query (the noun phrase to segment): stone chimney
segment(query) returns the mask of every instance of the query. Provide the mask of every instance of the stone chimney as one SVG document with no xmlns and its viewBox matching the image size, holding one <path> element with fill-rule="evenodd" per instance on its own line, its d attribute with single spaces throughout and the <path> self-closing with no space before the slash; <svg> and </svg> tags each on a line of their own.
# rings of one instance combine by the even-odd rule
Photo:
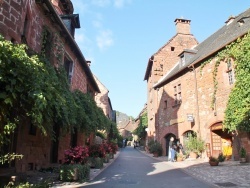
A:
<svg viewBox="0 0 250 188">
<path fill-rule="evenodd" d="M 190 34 L 190 24 L 191 20 L 189 20 L 181 18 L 176 18 L 174 22 L 175 22 L 176 28 L 177 33 L 186 34 Z"/>
<path fill-rule="evenodd" d="M 86 62 L 89 67 L 90 67 L 91 63 L 91 61 L 87 60 Z"/>
</svg>

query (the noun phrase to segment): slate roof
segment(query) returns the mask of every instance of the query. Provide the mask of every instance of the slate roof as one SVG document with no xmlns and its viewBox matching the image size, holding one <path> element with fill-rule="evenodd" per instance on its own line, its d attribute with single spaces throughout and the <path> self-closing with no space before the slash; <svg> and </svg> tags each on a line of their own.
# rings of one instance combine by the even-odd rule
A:
<svg viewBox="0 0 250 188">
<path fill-rule="evenodd" d="M 175 66 L 160 79 L 160 80 L 152 87 L 157 88 L 161 87 L 167 83 L 169 79 L 170 79 L 177 74 L 191 65 L 198 63 L 214 54 L 215 53 L 222 49 L 227 45 L 234 41 L 238 38 L 244 35 L 249 32 L 250 26 L 250 9 L 247 9 L 246 11 L 242 13 L 235 17 L 235 18 L 231 23 L 229 22 L 213 34 L 201 43 L 194 48 L 194 50 L 197 50 L 196 54 L 191 57 L 185 64 L 184 66 L 179 66 L 178 67 L 179 63 L 178 61 Z"/>
</svg>

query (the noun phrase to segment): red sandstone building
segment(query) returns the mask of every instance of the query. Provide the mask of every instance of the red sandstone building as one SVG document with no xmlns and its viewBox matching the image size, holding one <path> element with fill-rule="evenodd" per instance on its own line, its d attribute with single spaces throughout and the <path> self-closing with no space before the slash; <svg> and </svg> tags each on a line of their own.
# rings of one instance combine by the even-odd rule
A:
<svg viewBox="0 0 250 188">
<path fill-rule="evenodd" d="M 224 153 L 226 155 L 232 156 L 232 159 L 239 159 L 238 151 L 239 147 L 244 146 L 249 151 L 249 140 L 245 132 L 236 137 L 231 133 L 223 131 L 224 112 L 226 107 L 229 95 L 235 81 L 233 63 L 232 59 L 220 63 L 217 75 L 218 89 L 215 98 L 214 106 L 211 107 L 211 102 L 214 89 L 213 73 L 212 72 L 214 68 L 216 59 L 212 58 L 227 45 L 246 34 L 250 28 L 250 8 L 248 10 L 236 17 L 230 17 L 223 27 L 199 44 L 190 32 L 190 20 L 180 19 L 175 20 L 177 30 L 177 34 L 169 40 L 167 44 L 162 47 L 149 59 L 144 80 L 147 80 L 148 92 L 148 100 L 147 98 L 149 129 L 148 136 L 153 137 L 163 145 L 164 155 L 167 155 L 168 151 L 170 137 L 174 137 L 183 143 L 189 133 L 195 133 L 203 139 L 207 145 L 207 151 L 203 153 L 203 157 L 207 157 L 211 155 L 217 156 L 220 152 L 225 152 L 224 147 L 232 146 L 230 154 Z M 209 63 L 203 67 L 200 65 L 209 59 Z"/>
<path fill-rule="evenodd" d="M 79 14 L 73 14 L 73 6 L 70 0 L 24 0 L 20 1 L 6 0 L 0 1 L 0 34 L 6 39 L 15 43 L 26 43 L 30 50 L 40 54 L 43 46 L 46 54 L 54 66 L 64 66 L 67 72 L 70 85 L 72 90 L 77 89 L 84 93 L 89 93 L 94 97 L 100 90 L 96 81 L 87 63 L 74 38 L 75 29 L 80 28 Z M 27 124 L 23 129 L 19 129 L 12 140 L 11 147 L 7 152 L 11 153 L 15 152 L 24 155 L 23 159 L 11 164 L 15 172 L 23 172 L 38 169 L 42 167 L 45 168 L 54 163 L 59 163 L 63 161 L 64 157 L 64 150 L 69 148 L 70 146 L 83 145 L 87 139 L 84 133 L 74 133 L 65 135 L 61 135 L 59 129 L 55 129 L 56 137 L 56 141 L 51 141 L 51 138 L 42 136 L 38 129 L 34 135 L 29 132 L 30 128 Z M 105 95 L 105 101 L 108 101 L 105 108 L 105 114 L 110 118 L 112 109 L 110 99 Z"/>
</svg>

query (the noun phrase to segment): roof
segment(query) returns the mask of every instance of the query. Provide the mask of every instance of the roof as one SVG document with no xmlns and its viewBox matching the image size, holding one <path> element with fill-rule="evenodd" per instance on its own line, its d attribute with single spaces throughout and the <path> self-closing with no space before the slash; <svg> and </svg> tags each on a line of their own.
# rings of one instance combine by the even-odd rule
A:
<svg viewBox="0 0 250 188">
<path fill-rule="evenodd" d="M 211 56 L 217 52 L 222 49 L 227 45 L 234 41 L 238 38 L 244 35 L 249 31 L 250 27 L 250 9 L 247 9 L 246 11 L 242 13 L 235 17 L 235 19 L 231 22 L 226 22 L 226 24 L 221 28 L 193 49 L 198 51 L 186 62 L 184 66 L 176 66 L 180 63 L 178 62 L 176 63 L 174 67 L 161 78 L 153 87 L 156 88 L 162 87 L 164 85 L 168 82 L 168 80 L 191 65 L 197 64 L 198 63 Z"/>
<path fill-rule="evenodd" d="M 178 33 L 176 34 L 164 45 L 155 53 L 154 53 L 148 61 L 148 63 L 146 71 L 144 78 L 144 80 L 148 80 L 148 78 L 152 68 L 154 57 L 156 55 L 161 52 L 161 50 L 167 46 L 178 34 Z"/>
</svg>

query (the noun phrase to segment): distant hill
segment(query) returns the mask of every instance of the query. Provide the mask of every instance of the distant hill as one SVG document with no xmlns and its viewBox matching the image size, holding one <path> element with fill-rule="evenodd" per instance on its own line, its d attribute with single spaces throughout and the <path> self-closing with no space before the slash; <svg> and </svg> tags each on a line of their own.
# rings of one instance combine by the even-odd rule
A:
<svg viewBox="0 0 250 188">
<path fill-rule="evenodd" d="M 117 126 L 122 127 L 126 125 L 128 124 L 126 123 L 128 123 L 130 119 L 135 119 L 131 116 L 128 116 L 127 114 L 117 111 L 116 112 L 116 118 Z"/>
</svg>

